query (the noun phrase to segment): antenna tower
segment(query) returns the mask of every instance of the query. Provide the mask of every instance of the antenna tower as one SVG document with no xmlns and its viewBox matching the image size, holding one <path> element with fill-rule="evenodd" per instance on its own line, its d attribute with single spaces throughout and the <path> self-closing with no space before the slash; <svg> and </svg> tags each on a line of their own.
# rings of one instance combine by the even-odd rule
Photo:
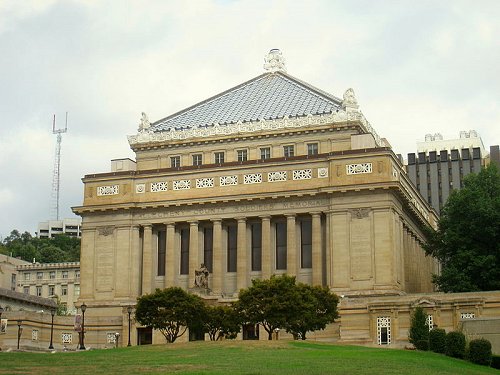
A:
<svg viewBox="0 0 500 375">
<path fill-rule="evenodd" d="M 60 170 L 61 150 L 62 134 L 67 132 L 67 124 L 68 114 L 66 111 L 66 120 L 64 129 L 56 129 L 56 117 L 54 113 L 53 120 L 53 134 L 57 134 L 57 136 L 54 165 L 52 185 L 52 194 L 51 217 L 56 220 L 59 220 L 59 208 L 60 186 Z"/>
</svg>

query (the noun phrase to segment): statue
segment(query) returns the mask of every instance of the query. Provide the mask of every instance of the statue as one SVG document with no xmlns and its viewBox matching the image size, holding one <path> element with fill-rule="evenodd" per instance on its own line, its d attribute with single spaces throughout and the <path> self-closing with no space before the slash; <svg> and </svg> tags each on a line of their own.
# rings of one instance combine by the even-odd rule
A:
<svg viewBox="0 0 500 375">
<path fill-rule="evenodd" d="M 144 132 L 148 130 L 150 127 L 150 123 L 148 117 L 145 112 L 142 112 L 141 117 L 141 121 L 139 125 L 138 131 L 140 132 Z"/>
<path fill-rule="evenodd" d="M 206 267 L 204 263 L 202 263 L 199 270 L 195 270 L 195 286 L 201 288 L 208 289 L 208 281 L 209 271 L 207 267 Z"/>
<path fill-rule="evenodd" d="M 350 88 L 346 90 L 343 96 L 343 100 L 342 105 L 343 107 L 350 106 L 357 106 L 358 104 L 357 100 L 355 96 L 354 91 L 352 88 Z"/>
<path fill-rule="evenodd" d="M 286 72 L 285 64 L 285 60 L 280 50 L 278 49 L 273 49 L 265 56 L 264 61 L 264 68 L 265 70 L 273 73 L 277 71 L 281 71 Z"/>
</svg>

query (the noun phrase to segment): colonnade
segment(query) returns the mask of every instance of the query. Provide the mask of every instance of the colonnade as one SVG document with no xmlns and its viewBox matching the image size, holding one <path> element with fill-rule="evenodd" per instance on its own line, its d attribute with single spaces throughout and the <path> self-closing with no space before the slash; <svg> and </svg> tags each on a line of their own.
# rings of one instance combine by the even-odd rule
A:
<svg viewBox="0 0 500 375">
<path fill-rule="evenodd" d="M 157 287 L 179 286 L 191 289 L 195 284 L 195 271 L 199 269 L 202 263 L 207 264 L 210 271 L 209 280 L 209 287 L 214 294 L 236 293 L 241 289 L 249 286 L 253 278 L 268 279 L 271 275 L 285 273 L 297 277 L 298 281 L 304 281 L 316 285 L 323 285 L 324 269 L 323 259 L 324 247 L 322 212 L 317 212 L 304 215 L 289 214 L 277 216 L 241 217 L 230 219 L 221 219 L 217 218 L 205 220 L 170 222 L 159 224 L 143 224 L 140 230 L 142 254 L 141 294 L 149 293 Z M 236 236 L 236 249 L 231 248 L 231 234 Z M 286 233 L 277 233 L 285 227 L 276 223 L 286 224 Z M 281 264 L 286 264 L 286 268 L 277 266 L 279 256 Z M 286 252 L 277 249 L 281 245 L 286 246 Z M 257 235 L 252 232 L 258 228 Z M 206 229 L 211 232 L 208 236 Z M 164 262 L 164 266 L 157 263 Z"/>
</svg>

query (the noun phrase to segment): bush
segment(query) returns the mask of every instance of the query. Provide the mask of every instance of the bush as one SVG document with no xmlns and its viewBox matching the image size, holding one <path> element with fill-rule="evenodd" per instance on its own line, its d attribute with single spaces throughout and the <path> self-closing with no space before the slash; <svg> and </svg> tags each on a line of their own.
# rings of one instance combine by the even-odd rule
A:
<svg viewBox="0 0 500 375">
<path fill-rule="evenodd" d="M 430 350 L 429 349 L 429 341 L 425 340 L 419 340 L 414 344 L 417 350 L 426 351 Z"/>
<path fill-rule="evenodd" d="M 453 331 L 446 334 L 446 355 L 451 357 L 460 358 L 464 358 L 465 356 L 466 343 L 465 336 L 462 332 Z"/>
<path fill-rule="evenodd" d="M 482 339 L 477 339 L 470 341 L 469 345 L 468 356 L 469 361 L 477 364 L 486 366 L 490 366 L 492 359 L 492 355 L 491 344 L 488 340 L 481 338 Z"/>
<path fill-rule="evenodd" d="M 492 359 L 491 366 L 492 367 L 496 369 L 500 369 L 500 355 L 492 355 Z"/>
<path fill-rule="evenodd" d="M 429 333 L 429 349 L 434 352 L 444 354 L 446 351 L 446 331 L 443 329 L 437 328 L 433 328 Z"/>
<path fill-rule="evenodd" d="M 429 346 L 428 342 L 429 336 L 429 328 L 427 324 L 427 314 L 424 312 L 422 307 L 416 307 L 414 312 L 411 318 L 411 324 L 409 332 L 409 341 L 419 350 L 428 350 Z"/>
</svg>

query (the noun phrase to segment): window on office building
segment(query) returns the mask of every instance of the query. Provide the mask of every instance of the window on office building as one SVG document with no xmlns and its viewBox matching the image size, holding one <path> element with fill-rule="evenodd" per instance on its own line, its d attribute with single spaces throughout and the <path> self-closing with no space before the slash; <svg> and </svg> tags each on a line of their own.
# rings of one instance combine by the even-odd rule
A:
<svg viewBox="0 0 500 375">
<path fill-rule="evenodd" d="M 237 227 L 233 225 L 232 226 L 228 226 L 227 231 L 228 238 L 227 239 L 227 272 L 236 272 L 237 268 Z"/>
<path fill-rule="evenodd" d="M 180 270 L 180 274 L 184 275 L 188 275 L 189 273 L 189 229 L 185 228 L 180 230 L 181 244 L 181 249 Z"/>
<path fill-rule="evenodd" d="M 202 154 L 194 154 L 193 156 L 192 154 L 193 166 L 201 166 L 202 164 Z"/>
<path fill-rule="evenodd" d="M 277 222 L 275 226 L 276 232 L 276 269 L 281 270 L 286 270 L 287 266 L 287 226 L 286 222 Z"/>
<path fill-rule="evenodd" d="M 266 160 L 271 158 L 271 148 L 269 147 L 263 147 L 265 148 L 260 148 L 260 156 L 261 160 Z"/>
<path fill-rule="evenodd" d="M 237 150 L 237 160 L 240 162 L 249 160 L 248 159 L 248 154 L 247 150 Z"/>
<path fill-rule="evenodd" d="M 261 223 L 255 223 L 251 225 L 251 267 L 252 271 L 262 271 L 262 260 L 261 262 L 262 254 L 262 249 L 261 245 L 262 241 L 262 228 Z"/>
<path fill-rule="evenodd" d="M 214 161 L 216 164 L 220 164 L 224 163 L 224 152 L 215 152 L 214 155 Z"/>
<path fill-rule="evenodd" d="M 165 271 L 166 249 L 166 232 L 164 231 L 159 231 L 157 235 L 158 244 L 157 245 L 157 276 L 165 276 Z"/>
</svg>

